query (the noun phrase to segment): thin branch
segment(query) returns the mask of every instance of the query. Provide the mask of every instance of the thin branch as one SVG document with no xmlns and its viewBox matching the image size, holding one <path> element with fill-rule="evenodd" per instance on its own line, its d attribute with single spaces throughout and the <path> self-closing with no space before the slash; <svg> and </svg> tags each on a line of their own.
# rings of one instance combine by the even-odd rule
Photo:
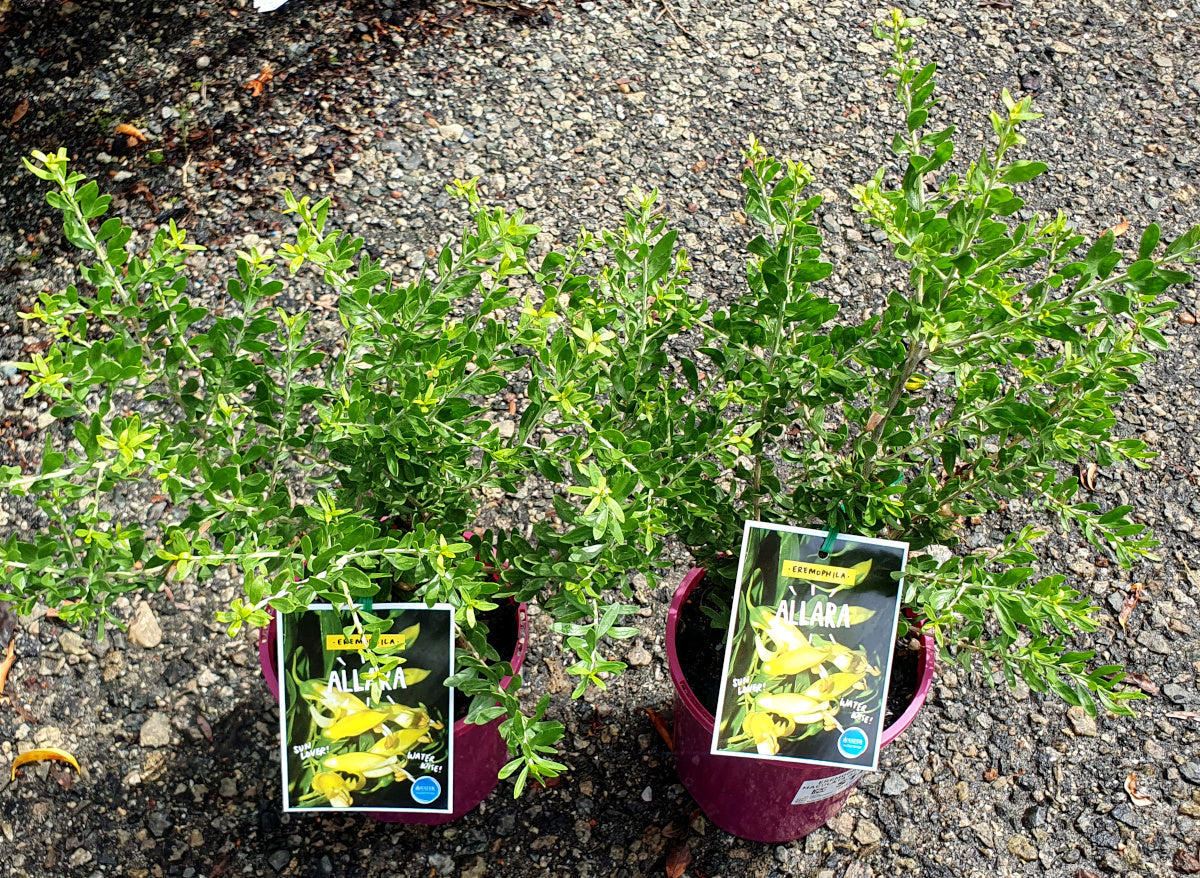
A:
<svg viewBox="0 0 1200 878">
<path fill-rule="evenodd" d="M 689 30 L 684 26 L 676 16 L 669 3 L 668 0 L 659 0 L 664 10 L 679 31 L 692 40 L 710 52 L 716 51 L 706 41 Z"/>
</svg>

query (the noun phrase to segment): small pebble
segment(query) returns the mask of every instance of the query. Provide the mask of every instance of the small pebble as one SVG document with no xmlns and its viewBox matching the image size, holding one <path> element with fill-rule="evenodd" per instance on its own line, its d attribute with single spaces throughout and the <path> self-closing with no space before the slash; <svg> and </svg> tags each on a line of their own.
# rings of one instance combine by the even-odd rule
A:
<svg viewBox="0 0 1200 878">
<path fill-rule="evenodd" d="M 1137 638 L 1137 642 L 1151 651 L 1160 655 L 1172 655 L 1175 651 L 1171 644 L 1161 632 L 1155 631 L 1142 631 Z"/>
<path fill-rule="evenodd" d="M 173 822 L 164 810 L 154 810 L 149 813 L 146 818 L 147 827 L 151 834 L 158 838 L 162 838 Z"/>
<path fill-rule="evenodd" d="M 882 840 L 883 836 L 881 829 L 873 822 L 866 820 L 860 820 L 857 825 L 854 831 L 854 836 L 855 840 L 864 845 L 873 844 L 877 844 Z"/>
<path fill-rule="evenodd" d="M 485 878 L 487 871 L 487 863 L 482 857 L 477 855 L 472 863 L 462 869 L 459 878 Z"/>
<path fill-rule="evenodd" d="M 641 667 L 648 666 L 652 660 L 651 654 L 639 643 L 631 649 L 627 655 L 627 660 L 629 665 L 635 667 Z"/>
<path fill-rule="evenodd" d="M 286 850 L 278 850 L 269 855 L 268 862 L 275 871 L 281 871 L 287 867 L 291 862 L 292 856 L 290 852 Z"/>
<path fill-rule="evenodd" d="M 149 748 L 162 747 L 169 745 L 171 740 L 171 726 L 166 716 L 161 713 L 155 712 L 150 714 L 148 719 L 142 724 L 139 734 L 139 742 L 141 746 Z"/>
<path fill-rule="evenodd" d="M 1179 767 L 1180 774 L 1189 782 L 1195 784 L 1200 785 L 1200 763 L 1193 761 L 1189 761 Z"/>
<path fill-rule="evenodd" d="M 1027 862 L 1032 862 L 1038 859 L 1039 854 L 1037 848 L 1028 839 L 1023 836 L 1018 835 L 1010 838 L 1007 847 L 1009 853 Z"/>
<path fill-rule="evenodd" d="M 162 641 L 162 632 L 154 613 L 149 604 L 144 601 L 138 604 L 133 618 L 129 624 L 127 635 L 130 642 L 147 649 L 157 647 Z"/>
<path fill-rule="evenodd" d="M 1188 689 L 1177 684 L 1169 683 L 1162 687 L 1162 693 L 1175 704 L 1183 704 L 1191 700 L 1191 695 Z"/>
<path fill-rule="evenodd" d="M 81 656 L 89 654 L 82 637 L 74 631 L 65 631 L 59 638 L 59 643 L 65 653 L 69 655 Z"/>
<path fill-rule="evenodd" d="M 1032 830 L 1040 827 L 1046 823 L 1047 810 L 1046 806 L 1041 804 L 1037 804 L 1026 809 L 1022 818 L 1022 823 L 1027 829 Z"/>
<path fill-rule="evenodd" d="M 1094 717 L 1088 715 L 1084 708 L 1077 706 L 1073 706 L 1068 709 L 1066 716 L 1076 735 L 1083 737 L 1097 737 L 1099 733 L 1097 723 Z"/>
</svg>

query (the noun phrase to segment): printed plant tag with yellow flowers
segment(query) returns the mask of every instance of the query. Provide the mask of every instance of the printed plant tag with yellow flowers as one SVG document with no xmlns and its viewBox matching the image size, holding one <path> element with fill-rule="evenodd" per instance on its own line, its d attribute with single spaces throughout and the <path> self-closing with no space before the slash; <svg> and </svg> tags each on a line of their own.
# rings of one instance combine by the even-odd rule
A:
<svg viewBox="0 0 1200 878">
<path fill-rule="evenodd" d="M 351 613 L 327 604 L 313 604 L 305 611 L 281 616 L 277 630 L 284 803 L 284 810 L 361 810 L 387 812 L 452 813 L 454 690 L 443 684 L 453 673 L 453 609 L 448 605 L 385 603 L 370 608 L 369 615 L 386 621 L 377 632 L 357 630 Z M 368 638 L 370 646 L 384 657 L 378 667 L 364 661 L 363 647 Z"/>
<path fill-rule="evenodd" d="M 902 583 L 894 576 L 904 571 L 909 544 L 840 533 L 825 552 L 826 532 L 757 522 L 746 522 L 727 641 L 712 752 L 727 755 L 876 770 L 884 720 Z"/>
</svg>

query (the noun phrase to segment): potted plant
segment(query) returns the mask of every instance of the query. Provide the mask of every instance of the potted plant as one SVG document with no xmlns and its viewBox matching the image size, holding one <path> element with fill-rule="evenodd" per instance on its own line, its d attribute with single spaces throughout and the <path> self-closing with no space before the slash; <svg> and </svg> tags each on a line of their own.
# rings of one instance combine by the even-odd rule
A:
<svg viewBox="0 0 1200 878">
<path fill-rule="evenodd" d="M 81 271 L 87 287 L 45 294 L 31 313 L 56 339 L 29 364 L 30 395 L 46 394 L 55 418 L 39 473 L 0 469 L 0 487 L 34 499 L 44 518 L 0 547 L 0 599 L 57 604 L 66 622 L 110 624 L 118 595 L 232 567 L 245 590 L 221 616 L 232 632 L 320 600 L 358 608 L 353 630 L 371 633 L 379 623 L 360 601 L 390 590 L 454 606 L 459 646 L 454 686 L 472 698 L 467 721 L 499 724 L 517 789 L 563 770 L 552 754 L 563 727 L 546 717 L 548 698 L 522 713 L 515 664 L 488 642 L 486 613 L 532 600 L 552 615 L 582 692 L 624 667 L 611 656 L 611 640 L 628 636 L 632 571 L 653 575 L 667 537 L 677 535 L 705 571 L 718 607 L 744 519 L 816 525 L 837 533 L 893 535 L 920 551 L 956 544 L 967 521 L 1026 495 L 1126 565 L 1152 551 L 1153 539 L 1121 509 L 1076 502 L 1077 481 L 1060 464 L 1144 460 L 1142 443 L 1114 437 L 1112 406 L 1162 340 L 1166 289 L 1189 278 L 1167 267 L 1200 254 L 1200 226 L 1163 248 L 1155 225 L 1142 236 L 1136 260 L 1122 269 L 1111 231 L 1074 262 L 1081 239 L 1061 217 L 1009 220 L 1025 206 L 1012 190 L 1045 166 L 1010 158 L 1031 105 L 1005 98 L 1006 116 L 994 116 L 996 142 L 971 166 L 933 182 L 953 158 L 952 130 L 926 132 L 935 68 L 915 65 L 905 31 L 919 22 L 895 15 L 890 30 L 905 128 L 892 147 L 906 164 L 898 185 L 883 172 L 854 191 L 866 220 L 882 229 L 909 270 L 907 287 L 866 323 L 848 326 L 812 285 L 827 276 L 806 168 L 773 160 L 753 143 L 745 175 L 748 214 L 766 229 L 749 243 L 748 293 L 712 315 L 687 288 L 688 261 L 648 197 L 635 196 L 619 228 L 531 261 L 534 227 L 481 204 L 472 184 L 456 184 L 472 216 L 459 245 L 443 247 L 429 273 L 399 284 L 351 238 L 326 229 L 329 203 L 284 196 L 296 238 L 281 249 L 292 274 L 311 269 L 334 293 L 340 325 L 330 332 L 311 327 L 308 311 L 279 306 L 284 286 L 262 253 L 241 253 L 224 297 L 205 307 L 188 296 L 187 236 L 171 225 L 140 254 L 96 187 L 67 172 L 65 155 L 36 155 L 30 169 L 49 182 L 69 240 L 97 258 Z M 1091 710 L 1128 711 L 1117 667 L 1095 668 L 1066 638 L 1095 628 L 1094 608 L 1059 576 L 1034 577 L 1036 529 L 1019 528 L 996 551 L 915 557 L 907 569 L 903 598 L 921 628 L 916 689 L 929 684 L 932 644 Z M 698 714 L 677 697 L 676 751 L 685 782 L 712 814 L 713 805 L 686 772 L 716 771 Z M 550 499 L 515 522 L 493 508 L 537 477 Z M 695 572 L 674 600 L 667 637 L 674 681 L 690 688 L 677 665 L 681 611 L 702 575 Z M 783 780 L 787 797 L 743 812 L 778 811 L 780 832 L 796 837 L 794 779 Z M 169 514 L 148 523 L 126 497 L 167 501 Z M 396 669 L 396 655 L 371 654 L 381 674 Z M 687 641 L 712 628 L 702 614 Z M 717 821 L 745 835 L 759 830 Z"/>
<path fill-rule="evenodd" d="M 969 164 L 954 163 L 954 128 L 928 129 L 936 67 L 915 62 L 908 30 L 922 22 L 896 13 L 874 33 L 891 44 L 896 92 L 904 124 L 891 145 L 898 162 L 851 191 L 864 222 L 884 232 L 905 273 L 878 313 L 861 322 L 847 321 L 816 285 L 832 271 L 822 259 L 816 214 L 821 198 L 807 194 L 808 169 L 773 159 L 752 142 L 744 175 L 747 214 L 763 231 L 749 243 L 748 290 L 704 325 L 706 340 L 680 368 L 703 410 L 681 415 L 710 433 L 714 476 L 679 496 L 672 524 L 697 561 L 669 610 L 667 647 L 676 694 L 675 752 L 681 779 L 716 824 L 747 839 L 779 841 L 801 837 L 837 812 L 861 773 L 711 756 L 716 689 L 742 521 L 756 520 L 907 541 L 915 552 L 904 576 L 900 641 L 918 637 L 913 702 L 885 732 L 887 742 L 908 724 L 929 688 L 933 644 L 963 667 L 1059 696 L 1070 705 L 1128 714 L 1138 691 L 1121 687 L 1121 668 L 1095 665 L 1084 636 L 1100 624 L 1095 605 L 1063 575 L 1035 573 L 1041 528 L 1010 525 L 1002 513 L 1017 498 L 1124 567 L 1152 555 L 1155 542 L 1127 505 L 1108 509 L 1080 495 L 1079 465 L 1145 464 L 1151 454 L 1141 441 L 1119 435 L 1113 409 L 1164 340 L 1160 330 L 1173 305 L 1162 293 L 1191 278 L 1172 266 L 1200 255 L 1200 226 L 1161 247 L 1159 227 L 1150 224 L 1129 256 L 1115 249 L 1112 229 L 1088 247 L 1061 212 L 1049 219 L 1027 209 L 1016 188 L 1047 170 L 1041 162 L 1015 159 L 1022 123 L 1038 118 L 1029 100 L 1003 95 L 1003 113 L 992 113 L 993 138 Z M 767 753 L 781 734 L 804 734 L 816 716 L 802 724 L 761 695 L 743 734 Z M 1010 532 L 989 548 L 964 548 L 964 534 L 983 520 Z M 764 663 L 752 666 L 750 679 L 771 682 Z M 709 694 L 699 696 L 707 659 Z"/>
<path fill-rule="evenodd" d="M 296 234 L 279 252 L 296 284 L 324 283 L 336 302 L 336 325 L 315 327 L 307 305 L 291 306 L 274 262 L 256 250 L 242 253 L 223 293 L 196 287 L 187 256 L 200 249 L 172 224 L 139 249 L 132 229 L 107 213 L 110 199 L 74 173 L 63 151 L 25 162 L 46 183 L 68 240 L 95 260 L 81 267 L 82 284 L 43 294 L 27 316 L 50 334 L 53 344 L 27 362 L 28 396 L 47 398 L 52 418 L 38 471 L 0 468 L 0 488 L 27 501 L 26 527 L 0 543 L 0 597 L 27 612 L 37 600 L 58 608 L 61 620 L 105 632 L 120 596 L 227 569 L 241 581 L 242 593 L 217 615 L 231 634 L 321 601 L 353 612 L 347 635 L 380 633 L 387 623 L 369 610 L 372 598 L 451 604 L 455 614 L 458 663 L 450 683 L 471 702 L 456 734 L 476 735 L 457 751 L 474 754 L 475 778 L 454 797 L 458 814 L 476 805 L 501 777 L 514 776 L 516 790 L 564 770 L 553 754 L 563 726 L 546 717 L 548 695 L 524 711 L 517 697 L 524 631 L 512 629 L 507 644 L 494 643 L 497 626 L 524 629 L 523 604 L 533 601 L 552 617 L 580 695 L 625 667 L 611 655 L 612 640 L 628 637 L 632 573 L 652 574 L 662 549 L 665 503 L 680 472 L 649 452 L 659 443 L 673 447 L 672 457 L 700 467 L 698 439 L 669 440 L 674 427 L 657 408 L 676 391 L 667 364 L 669 345 L 701 316 L 705 305 L 682 292 L 688 264 L 654 210 L 654 196 L 635 198 L 620 228 L 599 237 L 583 232 L 569 250 L 529 261 L 536 228 L 481 203 L 473 182 L 452 186 L 471 214 L 458 246 L 443 246 L 432 268 L 401 284 L 364 250 L 363 241 L 327 228 L 328 203 L 283 196 Z M 329 762 L 317 794 L 334 807 L 352 802 L 351 780 Z M 516 517 L 502 507 L 535 476 L 549 499 Z M 371 648 L 372 690 L 399 665 L 396 652 Z M 263 651 L 267 676 L 284 675 Z M 144 513 L 153 503 L 167 512 L 157 519 Z"/>
</svg>

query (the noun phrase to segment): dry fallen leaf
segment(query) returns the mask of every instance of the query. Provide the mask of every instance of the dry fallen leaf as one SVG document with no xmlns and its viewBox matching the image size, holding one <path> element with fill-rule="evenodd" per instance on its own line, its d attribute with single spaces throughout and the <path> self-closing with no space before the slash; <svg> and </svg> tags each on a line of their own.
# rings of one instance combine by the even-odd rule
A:
<svg viewBox="0 0 1200 878">
<path fill-rule="evenodd" d="M 1124 235 L 1128 232 L 1130 225 L 1125 216 L 1121 215 L 1117 224 L 1103 231 L 1111 231 L 1115 237 L 1120 237 Z"/>
<path fill-rule="evenodd" d="M 1147 807 L 1153 803 L 1153 799 L 1138 792 L 1138 777 L 1136 773 L 1131 773 L 1127 777 L 1123 787 L 1129 796 L 1132 803 L 1135 807 Z"/>
<path fill-rule="evenodd" d="M 273 79 L 273 72 L 269 64 L 263 66 L 263 68 L 259 74 L 251 79 L 243 85 L 243 88 L 250 89 L 253 97 L 261 96 L 264 86 Z"/>
<path fill-rule="evenodd" d="M 666 859 L 666 875 L 670 878 L 681 878 L 692 858 L 689 845 L 685 841 L 673 844 Z"/>
<path fill-rule="evenodd" d="M 1130 592 L 1124 600 L 1117 620 L 1124 631 L 1126 628 L 1126 624 L 1133 610 L 1141 598 L 1143 587 L 1142 583 L 1135 583 L 1130 587 Z"/>
<path fill-rule="evenodd" d="M 4 690 L 9 673 L 15 661 L 15 652 L 16 638 L 15 634 L 9 642 L 3 662 L 0 662 L 0 695 L 3 695 Z"/>
<path fill-rule="evenodd" d="M 866 425 L 866 431 L 871 432 L 875 430 L 884 419 L 882 413 L 876 411 L 872 413 Z"/>
<path fill-rule="evenodd" d="M 21 99 L 15 108 L 9 122 L 10 125 L 15 125 L 27 112 L 30 105 L 28 99 Z"/>
<path fill-rule="evenodd" d="M 1093 492 L 1097 491 L 1095 479 L 1097 471 L 1096 463 L 1090 462 L 1086 464 L 1082 463 L 1078 464 L 1078 476 L 1081 486 L 1087 490 Z"/>
<path fill-rule="evenodd" d="M 648 715 L 654 727 L 658 732 L 666 744 L 669 749 L 673 751 L 674 746 L 673 733 L 669 726 L 659 713 L 652 708 L 642 708 Z"/>
<path fill-rule="evenodd" d="M 147 185 L 143 181 L 138 181 L 131 186 L 127 191 L 130 196 L 137 195 L 141 195 L 151 206 L 155 210 L 157 210 L 157 203 L 155 197 Z"/>
<path fill-rule="evenodd" d="M 673 821 L 660 831 L 663 837 L 673 839 L 683 838 L 686 834 L 686 826 L 678 819 Z"/>
<path fill-rule="evenodd" d="M 1156 683 L 1147 676 L 1142 674 L 1129 672 L 1124 679 L 1137 687 L 1147 694 L 1153 697 L 1160 694 L 1160 689 Z"/>
<path fill-rule="evenodd" d="M 123 123 L 117 125 L 114 133 L 126 135 L 132 139 L 137 143 L 146 143 L 147 139 L 141 131 L 133 125 Z"/>
<path fill-rule="evenodd" d="M 1194 711 L 1172 711 L 1166 713 L 1165 716 L 1170 719 L 1191 720 L 1200 720 L 1200 712 Z"/>
<path fill-rule="evenodd" d="M 10 781 L 16 779 L 17 769 L 21 766 L 29 763 L 50 760 L 65 761 L 79 771 L 79 766 L 76 760 L 69 752 L 56 748 L 41 748 L 28 751 L 14 759 Z"/>
</svg>

